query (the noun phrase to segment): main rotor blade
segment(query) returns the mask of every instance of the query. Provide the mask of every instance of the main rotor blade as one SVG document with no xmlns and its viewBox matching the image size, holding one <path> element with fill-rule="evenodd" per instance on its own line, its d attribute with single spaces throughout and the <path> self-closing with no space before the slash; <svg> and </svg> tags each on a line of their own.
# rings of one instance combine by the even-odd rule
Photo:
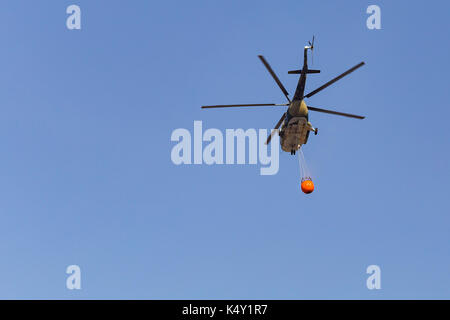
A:
<svg viewBox="0 0 450 320">
<path fill-rule="evenodd" d="M 283 114 L 283 115 L 276 125 L 274 129 L 268 137 L 265 144 L 268 145 L 270 142 L 272 138 L 273 134 L 275 134 L 275 133 L 278 129 L 284 120 L 286 116 L 286 113 Z"/>
<path fill-rule="evenodd" d="M 290 104 L 236 104 L 232 105 L 215 105 L 203 106 L 200 108 L 219 108 L 236 107 L 252 107 L 271 106 L 287 106 Z"/>
<path fill-rule="evenodd" d="M 317 108 L 309 106 L 307 106 L 308 110 L 320 112 L 336 115 L 360 119 L 364 119 L 365 117 L 366 116 L 362 116 L 351 114 L 340 112 L 324 109 Z"/>
<path fill-rule="evenodd" d="M 271 67 L 262 55 L 258 55 L 259 58 L 265 66 L 276 82 L 282 91 L 289 102 L 291 102 L 290 98 L 287 96 L 289 95 L 287 91 Z"/>
<path fill-rule="evenodd" d="M 366 63 L 362 62 L 348 70 L 330 81 L 326 83 L 320 87 L 311 92 L 304 96 L 306 98 L 308 98 L 319 92 L 329 86 L 347 75 L 351 73 L 365 64 Z"/>
</svg>

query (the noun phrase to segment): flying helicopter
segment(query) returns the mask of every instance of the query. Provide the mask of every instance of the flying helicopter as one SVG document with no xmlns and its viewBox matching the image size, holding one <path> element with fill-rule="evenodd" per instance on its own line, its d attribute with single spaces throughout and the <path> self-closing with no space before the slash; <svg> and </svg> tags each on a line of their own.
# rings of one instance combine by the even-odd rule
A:
<svg viewBox="0 0 450 320">
<path fill-rule="evenodd" d="M 267 139 L 266 144 L 269 144 L 273 136 L 277 131 L 279 135 L 281 147 L 283 151 L 290 152 L 293 156 L 302 145 L 307 143 L 310 132 L 318 133 L 318 129 L 313 127 L 309 120 L 309 111 L 313 111 L 348 117 L 358 119 L 364 119 L 364 116 L 357 115 L 319 108 L 313 107 L 306 103 L 304 99 L 309 98 L 351 73 L 365 64 L 365 62 L 361 62 L 323 85 L 305 95 L 304 93 L 307 75 L 312 74 L 320 73 L 320 70 L 309 69 L 307 60 L 308 56 L 308 49 L 312 53 L 314 49 L 314 35 L 312 41 L 308 41 L 308 46 L 304 46 L 304 60 L 302 69 L 289 71 L 288 74 L 300 74 L 298 82 L 293 98 L 291 100 L 287 91 L 265 58 L 261 55 L 258 56 L 281 90 L 289 103 L 281 104 L 276 104 L 272 103 L 264 104 L 243 104 L 221 105 L 209 105 L 200 107 L 205 109 L 212 108 L 247 107 L 262 107 L 289 106 L 277 123 Z"/>
</svg>

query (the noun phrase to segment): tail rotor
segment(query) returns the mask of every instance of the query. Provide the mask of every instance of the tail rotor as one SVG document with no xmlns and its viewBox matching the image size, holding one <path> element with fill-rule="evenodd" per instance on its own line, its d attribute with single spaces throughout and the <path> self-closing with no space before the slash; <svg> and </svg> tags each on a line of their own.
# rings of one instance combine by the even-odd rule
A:
<svg viewBox="0 0 450 320">
<path fill-rule="evenodd" d="M 314 60 L 313 58 L 314 54 L 313 56 L 314 46 L 315 36 L 313 35 L 312 41 L 308 41 L 309 47 L 311 51 L 311 56 L 312 64 L 314 64 Z"/>
</svg>

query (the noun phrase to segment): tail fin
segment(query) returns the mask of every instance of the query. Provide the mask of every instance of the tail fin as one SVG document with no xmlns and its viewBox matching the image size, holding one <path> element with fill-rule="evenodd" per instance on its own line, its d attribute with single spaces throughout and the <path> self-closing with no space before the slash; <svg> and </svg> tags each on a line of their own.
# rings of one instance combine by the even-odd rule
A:
<svg viewBox="0 0 450 320">
<path fill-rule="evenodd" d="M 308 69 L 306 72 L 307 74 L 320 73 L 320 70 Z M 288 74 L 301 74 L 302 70 L 290 70 L 292 71 L 288 71 Z"/>
</svg>

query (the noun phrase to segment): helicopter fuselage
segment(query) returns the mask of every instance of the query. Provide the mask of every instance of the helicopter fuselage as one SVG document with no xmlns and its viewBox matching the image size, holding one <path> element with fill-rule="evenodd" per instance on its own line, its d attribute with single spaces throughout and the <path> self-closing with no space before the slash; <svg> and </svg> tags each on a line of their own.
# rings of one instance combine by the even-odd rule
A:
<svg viewBox="0 0 450 320">
<path fill-rule="evenodd" d="M 308 109 L 306 103 L 302 100 L 297 100 L 291 102 L 288 109 L 285 120 L 281 128 L 279 133 L 280 137 L 280 142 L 282 150 L 286 152 L 291 152 L 292 155 L 302 146 L 300 145 L 306 144 L 309 136 L 309 132 L 314 130 L 311 124 L 308 120 Z"/>
<path fill-rule="evenodd" d="M 312 48 L 308 46 L 304 48 L 304 61 L 300 76 L 294 96 L 293 101 L 289 103 L 289 107 L 286 113 L 286 117 L 281 128 L 279 133 L 280 137 L 280 142 L 282 150 L 293 154 L 304 144 L 306 144 L 309 136 L 309 132 L 315 130 L 308 120 L 308 108 L 303 98 L 305 87 L 308 70 L 307 59 L 307 51 Z"/>
</svg>

